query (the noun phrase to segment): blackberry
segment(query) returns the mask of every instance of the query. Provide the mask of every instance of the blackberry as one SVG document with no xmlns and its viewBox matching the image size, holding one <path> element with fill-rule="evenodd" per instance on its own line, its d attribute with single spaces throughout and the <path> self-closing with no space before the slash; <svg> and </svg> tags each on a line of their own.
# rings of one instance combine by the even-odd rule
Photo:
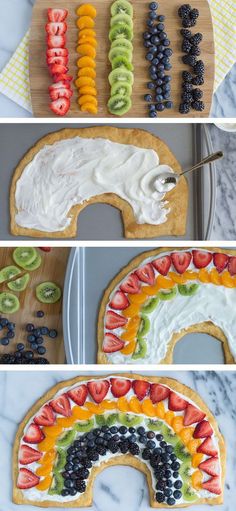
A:
<svg viewBox="0 0 236 511">
<path fill-rule="evenodd" d="M 203 101 L 194 101 L 192 104 L 192 108 L 197 111 L 203 111 L 205 109 L 205 105 Z"/>
<path fill-rule="evenodd" d="M 192 46 L 189 40 L 188 39 L 184 39 L 183 42 L 182 47 L 182 51 L 185 53 L 190 53 L 190 52 L 192 48 Z"/>
<path fill-rule="evenodd" d="M 195 67 L 196 63 L 196 57 L 192 55 L 188 55 L 190 54 L 183 56 L 182 59 L 183 63 L 187 65 L 190 65 L 191 67 Z M 197 72 L 196 74 L 198 74 Z"/>
<path fill-rule="evenodd" d="M 194 66 L 194 73 L 199 76 L 199 75 L 203 75 L 205 71 L 205 66 L 202 60 L 198 60 Z"/>
<path fill-rule="evenodd" d="M 190 110 L 191 106 L 187 103 L 181 103 L 179 107 L 179 112 L 182 114 L 186 114 L 190 112 Z"/>
<path fill-rule="evenodd" d="M 150 459 L 151 453 L 151 451 L 150 450 L 145 448 L 142 453 L 142 457 L 145 461 L 146 460 Z"/>
<path fill-rule="evenodd" d="M 91 460 L 85 458 L 85 460 L 84 458 L 81 462 L 84 467 L 88 469 L 91 468 L 92 468 L 92 464 Z M 97 452 L 99 452 L 98 449 L 97 447 Z"/>
<path fill-rule="evenodd" d="M 191 73 L 187 71 L 183 71 L 182 76 L 182 77 L 185 83 L 186 82 L 191 83 L 192 81 L 193 76 L 192 75 Z"/>
<path fill-rule="evenodd" d="M 119 448 L 118 444 L 116 444 L 118 443 L 112 440 L 111 440 L 109 441 L 108 442 L 108 448 L 114 455 L 117 451 L 118 453 Z"/>
<path fill-rule="evenodd" d="M 192 84 L 198 86 L 203 85 L 204 83 L 204 79 L 203 75 L 199 75 L 195 77 L 194 77 L 192 81 Z"/>
<path fill-rule="evenodd" d="M 182 26 L 185 28 L 190 28 L 196 25 L 196 21 L 192 19 L 188 18 L 184 18 L 182 22 Z"/>
<path fill-rule="evenodd" d="M 193 97 L 191 93 L 190 92 L 186 92 L 186 91 L 182 93 L 181 98 L 182 99 L 184 103 L 189 103 L 191 104 L 193 100 Z"/>
<path fill-rule="evenodd" d="M 193 8 L 190 13 L 190 18 L 193 20 L 197 20 L 197 19 L 199 16 L 199 10 L 195 8 Z"/>
<path fill-rule="evenodd" d="M 86 484 L 85 481 L 81 480 L 77 480 L 76 483 L 76 488 L 79 493 L 81 493 L 85 492 L 86 488 Z"/>
<path fill-rule="evenodd" d="M 122 442 L 121 441 L 119 445 L 120 451 L 122 454 L 126 454 L 129 450 L 129 443 L 126 441 Z"/>
<path fill-rule="evenodd" d="M 201 33 L 197 33 L 191 37 L 190 41 L 193 45 L 197 45 L 196 46 L 200 44 L 203 38 L 203 35 Z"/>
<path fill-rule="evenodd" d="M 165 501 L 165 497 L 163 493 L 161 492 L 157 492 L 156 495 L 156 501 L 159 503 L 163 503 Z"/>
<path fill-rule="evenodd" d="M 89 470 L 85 468 L 80 468 L 76 473 L 78 479 L 87 479 L 89 476 Z"/>
<path fill-rule="evenodd" d="M 200 56 L 201 54 L 201 49 L 197 46 L 192 46 L 190 52 L 190 54 L 196 56 Z"/>
<path fill-rule="evenodd" d="M 203 91 L 197 88 L 192 91 L 193 98 L 195 101 L 200 100 L 203 96 Z"/>
<path fill-rule="evenodd" d="M 130 453 L 133 455 L 138 455 L 140 453 L 140 449 L 137 443 L 132 443 L 129 448 Z"/>
<path fill-rule="evenodd" d="M 161 480 L 159 480 L 156 485 L 156 489 L 159 490 L 164 490 L 166 485 L 165 481 Z"/>
<path fill-rule="evenodd" d="M 182 86 L 183 90 L 187 92 L 191 92 L 193 89 L 193 85 L 191 83 L 185 82 L 187 83 L 183 83 Z"/>
<path fill-rule="evenodd" d="M 184 4 L 179 8 L 178 13 L 179 17 L 181 18 L 185 18 L 189 16 L 191 11 L 191 5 L 189 4 Z"/>
<path fill-rule="evenodd" d="M 192 36 L 192 34 L 190 30 L 185 29 L 181 29 L 180 32 L 181 34 L 184 38 L 189 40 Z"/>
<path fill-rule="evenodd" d="M 104 456 L 106 454 L 107 450 L 105 446 L 100 445 L 100 446 L 97 447 L 97 452 L 102 456 Z"/>
</svg>

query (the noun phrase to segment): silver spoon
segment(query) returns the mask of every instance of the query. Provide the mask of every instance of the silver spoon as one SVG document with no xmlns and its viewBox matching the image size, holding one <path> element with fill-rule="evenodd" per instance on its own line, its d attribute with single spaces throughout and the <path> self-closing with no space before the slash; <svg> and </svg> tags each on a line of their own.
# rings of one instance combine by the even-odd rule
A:
<svg viewBox="0 0 236 511">
<path fill-rule="evenodd" d="M 189 169 L 184 171 L 179 174 L 175 174 L 168 172 L 159 175 L 155 180 L 154 185 L 156 190 L 163 193 L 166 192 L 170 191 L 172 189 L 176 186 L 178 182 L 180 177 L 188 173 L 198 169 L 202 167 L 202 166 L 210 163 L 223 157 L 223 151 L 219 151 L 210 155 L 209 155 L 205 158 L 193 166 Z"/>
</svg>

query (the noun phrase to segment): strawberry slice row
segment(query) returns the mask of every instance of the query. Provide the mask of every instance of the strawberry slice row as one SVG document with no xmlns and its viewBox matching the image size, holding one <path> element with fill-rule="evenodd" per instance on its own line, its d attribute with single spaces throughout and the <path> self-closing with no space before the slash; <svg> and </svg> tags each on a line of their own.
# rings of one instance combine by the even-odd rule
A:
<svg viewBox="0 0 236 511">
<path fill-rule="evenodd" d="M 47 57 L 46 57 L 48 68 L 53 80 L 53 84 L 49 86 L 49 93 L 51 101 L 50 108 L 55 115 L 64 116 L 70 110 L 70 100 L 73 94 L 70 83 L 73 77 L 68 74 L 68 67 L 69 53 L 67 48 L 65 48 L 66 42 L 67 25 L 65 21 L 68 15 L 68 11 L 65 9 L 56 9 L 48 8 L 48 22 L 45 27 L 47 38 Z"/>
</svg>

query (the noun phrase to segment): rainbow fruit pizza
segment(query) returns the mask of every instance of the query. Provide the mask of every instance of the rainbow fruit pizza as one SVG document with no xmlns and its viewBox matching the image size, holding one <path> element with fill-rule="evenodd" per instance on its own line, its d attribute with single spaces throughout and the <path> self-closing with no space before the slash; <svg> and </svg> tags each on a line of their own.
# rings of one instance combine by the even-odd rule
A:
<svg viewBox="0 0 236 511">
<path fill-rule="evenodd" d="M 98 325 L 98 363 L 105 363 L 172 363 L 173 350 L 177 341 L 187 333 L 194 332 L 208 333 L 222 342 L 226 363 L 235 363 L 236 355 L 236 311 L 235 307 L 236 293 L 236 252 L 231 250 L 212 249 L 182 249 L 176 250 L 165 248 L 146 252 L 137 257 L 115 277 L 104 294 L 100 309 Z"/>
<path fill-rule="evenodd" d="M 71 507 L 90 506 L 92 502 L 93 483 L 98 473 L 110 465 L 128 465 L 140 470 L 147 476 L 151 507 L 184 507 L 193 504 L 219 504 L 223 502 L 223 494 L 225 470 L 225 450 L 224 441 L 213 416 L 199 396 L 194 391 L 175 380 L 162 377 L 144 377 L 132 374 L 122 374 L 105 377 L 80 377 L 58 384 L 49 391 L 36 403 L 19 426 L 14 447 L 13 477 L 14 481 L 13 501 L 19 504 L 28 504 L 45 507 Z"/>
</svg>

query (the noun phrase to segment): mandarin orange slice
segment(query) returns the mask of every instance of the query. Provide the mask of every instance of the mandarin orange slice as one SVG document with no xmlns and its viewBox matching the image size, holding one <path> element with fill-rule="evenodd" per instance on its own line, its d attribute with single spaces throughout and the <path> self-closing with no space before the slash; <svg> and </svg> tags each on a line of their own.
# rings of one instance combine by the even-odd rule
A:
<svg viewBox="0 0 236 511">
<path fill-rule="evenodd" d="M 221 285 L 221 279 L 219 274 L 217 270 L 215 269 L 217 268 L 214 268 L 209 272 L 210 282 L 216 285 Z"/>
<path fill-rule="evenodd" d="M 97 89 L 96 91 L 95 87 L 89 86 L 83 86 L 79 88 L 79 94 L 82 95 L 88 95 L 97 96 Z"/>
<path fill-rule="evenodd" d="M 56 437 L 62 432 L 63 428 L 63 427 L 59 425 L 55 425 L 55 426 L 44 427 L 43 430 L 43 431 L 46 437 L 47 436 L 52 437 Z"/>
<path fill-rule="evenodd" d="M 89 4 L 82 4 L 76 11 L 77 16 L 90 16 L 91 18 L 95 18 L 97 13 L 95 8 L 93 5 Z"/>
<path fill-rule="evenodd" d="M 134 412 L 135 413 L 141 413 L 142 411 L 141 405 L 140 402 L 136 396 L 133 396 L 129 401 L 129 405 L 130 411 Z"/>
<path fill-rule="evenodd" d="M 36 487 L 39 491 L 43 491 L 49 489 L 52 483 L 52 476 L 48 476 L 46 477 L 41 481 L 39 483 Z"/>
<path fill-rule="evenodd" d="M 147 299 L 147 295 L 144 293 L 143 293 L 135 294 L 129 294 L 128 297 L 130 303 L 139 304 L 144 304 Z"/>
<path fill-rule="evenodd" d="M 112 410 L 117 408 L 116 402 L 108 400 L 103 400 L 102 403 L 103 408 L 108 410 Z"/>
<path fill-rule="evenodd" d="M 120 336 L 121 339 L 130 342 L 136 341 L 135 340 L 137 336 L 137 333 L 138 329 L 136 328 L 131 330 L 123 332 Z"/>
<path fill-rule="evenodd" d="M 90 28 L 87 28 L 80 30 L 79 34 L 79 38 L 90 37 L 96 37 L 96 33 L 95 30 L 94 30 Z"/>
<path fill-rule="evenodd" d="M 187 428 L 183 428 L 179 433 L 179 435 L 183 443 L 187 446 L 187 445 L 193 437 L 194 429 L 195 428 L 188 427 Z"/>
<path fill-rule="evenodd" d="M 95 24 L 94 19 L 89 16 L 81 16 L 77 21 L 77 25 L 80 30 L 82 30 L 86 28 L 93 28 Z"/>
<path fill-rule="evenodd" d="M 89 410 L 84 409 L 79 406 L 76 406 L 72 408 L 72 416 L 76 419 L 83 420 L 87 420 L 91 418 L 92 414 Z"/>
<path fill-rule="evenodd" d="M 155 407 L 156 416 L 162 419 L 164 419 L 165 415 L 165 407 L 163 402 L 162 401 L 158 403 Z"/>
<path fill-rule="evenodd" d="M 157 285 L 152 285 L 154 286 L 143 286 L 142 289 L 143 293 L 144 293 L 149 296 L 152 296 L 157 295 L 160 289 L 161 288 Z"/>
<path fill-rule="evenodd" d="M 90 402 L 86 402 L 84 406 L 86 406 L 86 409 L 87 407 L 90 413 L 91 411 L 90 418 L 92 413 L 93 413 L 97 415 L 102 415 L 104 412 L 104 407 L 103 409 L 102 404 L 97 404 Z"/>
<path fill-rule="evenodd" d="M 135 351 L 136 345 L 136 341 L 134 340 L 132 341 L 125 346 L 125 347 L 120 350 L 120 352 L 126 355 L 130 355 L 131 354 Z"/>
<path fill-rule="evenodd" d="M 95 60 L 88 56 L 82 56 L 84 57 L 80 57 L 77 61 L 77 66 L 80 68 L 86 67 L 90 67 L 94 69 L 96 67 L 96 63 Z"/>
<path fill-rule="evenodd" d="M 160 275 L 156 278 L 156 283 L 159 287 L 161 289 L 169 289 L 173 288 L 175 284 L 172 279 L 169 279 Z"/>
<path fill-rule="evenodd" d="M 88 56 L 94 59 L 96 56 L 96 51 L 94 47 L 92 45 L 88 44 L 79 44 L 77 48 L 77 52 L 82 55 L 84 56 Z"/>
<path fill-rule="evenodd" d="M 88 102 L 94 104 L 96 107 L 97 105 L 97 100 L 95 96 L 85 95 L 81 95 L 78 101 L 78 102 L 80 106 L 83 105 L 83 104 Z"/>
<path fill-rule="evenodd" d="M 170 425 L 172 425 L 173 418 L 175 417 L 175 413 L 172 411 L 168 411 L 167 413 L 166 411 L 165 417 L 165 421 Z"/>
<path fill-rule="evenodd" d="M 138 304 L 133 304 L 129 306 L 124 310 L 122 311 L 124 316 L 130 318 L 136 316 L 140 311 L 140 305 Z"/>
<path fill-rule="evenodd" d="M 228 271 L 224 271 L 221 275 L 221 281 L 222 283 L 225 287 L 232 288 L 236 287 L 236 284 L 234 279 L 230 274 Z"/>
<path fill-rule="evenodd" d="M 56 439 L 54 438 L 46 437 L 43 441 L 38 444 L 38 447 L 37 447 L 40 452 L 46 452 L 53 448 L 55 445 Z"/>
<path fill-rule="evenodd" d="M 144 414 L 150 417 L 155 417 L 156 415 L 156 409 L 152 402 L 149 398 L 147 398 L 143 400 L 142 405 L 142 410 Z"/>
<path fill-rule="evenodd" d="M 84 37 L 79 37 L 78 41 L 78 45 L 84 44 L 88 44 L 95 48 L 97 48 L 97 44 L 98 44 L 95 38 L 94 37 L 82 36 Z"/>
<path fill-rule="evenodd" d="M 192 466 L 193 468 L 197 468 L 202 461 L 204 457 L 204 455 L 200 453 L 195 453 L 192 457 Z"/>
<path fill-rule="evenodd" d="M 184 427 L 183 421 L 183 417 L 181 416 L 175 416 L 172 421 L 171 425 L 173 429 L 176 433 L 179 433 Z"/>
<path fill-rule="evenodd" d="M 67 428 L 73 426 L 73 425 L 75 421 L 75 419 L 72 415 L 72 417 L 58 418 L 57 420 L 57 424 L 62 426 L 63 428 Z"/>
<path fill-rule="evenodd" d="M 56 451 L 55 449 L 51 449 L 43 455 L 43 457 L 37 462 L 43 465 L 47 465 L 49 463 L 54 461 L 56 457 Z"/>
<path fill-rule="evenodd" d="M 95 104 L 89 103 L 83 103 L 85 104 L 81 105 L 81 108 L 80 108 L 82 112 L 85 112 L 93 114 L 97 114 L 98 112 L 97 106 L 93 105 Z"/>
<path fill-rule="evenodd" d="M 36 469 L 36 474 L 39 476 L 45 476 L 50 475 L 53 469 L 53 464 L 52 462 L 44 465 L 42 465 Z"/>
<path fill-rule="evenodd" d="M 96 77 L 96 72 L 93 68 L 89 67 L 82 67 L 84 68 L 80 68 L 78 72 L 78 77 L 80 77 L 84 76 L 89 77 L 95 79 Z"/>
<path fill-rule="evenodd" d="M 128 323 L 126 325 L 125 324 L 123 328 L 127 330 L 137 328 L 137 330 L 140 324 L 140 317 L 141 316 L 137 315 L 129 319 Z"/>
<path fill-rule="evenodd" d="M 84 77 L 80 77 L 75 80 L 75 84 L 77 88 L 83 87 L 89 85 L 87 86 L 95 87 L 95 82 L 92 78 L 83 76 Z"/>
<path fill-rule="evenodd" d="M 117 407 L 120 411 L 124 412 L 128 412 L 129 410 L 129 405 L 127 400 L 125 399 L 127 398 L 122 397 L 117 400 Z"/>
<path fill-rule="evenodd" d="M 203 477 L 203 473 L 199 470 L 197 470 L 193 472 L 191 476 L 191 482 L 194 489 L 199 490 L 201 489 L 202 485 Z"/>
<path fill-rule="evenodd" d="M 201 440 L 197 439 L 193 439 L 187 444 L 187 448 L 191 454 L 195 454 L 197 450 L 197 449 L 201 443 Z"/>
<path fill-rule="evenodd" d="M 205 268 L 201 268 L 203 269 L 200 269 L 198 274 L 198 278 L 200 281 L 201 282 L 206 283 L 210 283 L 210 278 L 208 272 Z"/>
<path fill-rule="evenodd" d="M 192 270 L 187 270 L 188 271 L 184 272 L 183 276 L 186 278 L 186 282 L 188 280 L 194 280 L 198 279 L 198 272 L 190 271 Z"/>
<path fill-rule="evenodd" d="M 169 272 L 168 275 L 173 282 L 178 284 L 182 284 L 186 283 L 187 280 L 185 276 L 183 275 L 185 274 L 179 275 L 177 273 L 173 272 Z"/>
</svg>

